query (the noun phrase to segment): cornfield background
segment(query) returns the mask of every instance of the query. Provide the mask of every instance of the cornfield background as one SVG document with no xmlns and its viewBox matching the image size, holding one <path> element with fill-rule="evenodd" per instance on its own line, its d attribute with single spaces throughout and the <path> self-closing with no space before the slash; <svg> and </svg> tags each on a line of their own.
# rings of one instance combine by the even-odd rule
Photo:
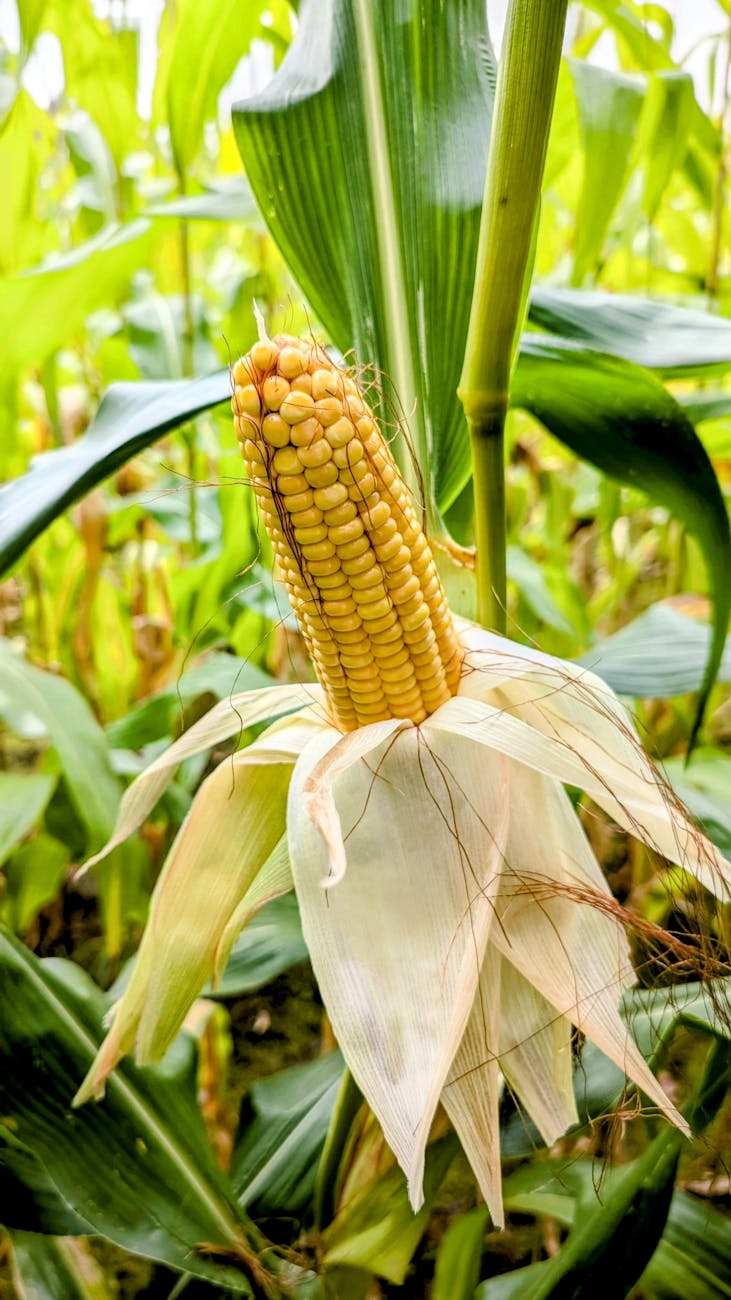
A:
<svg viewBox="0 0 731 1300">
<path fill-rule="evenodd" d="M 0 326 L 0 565 L 0 1259 L 0 1294 L 10 1298 L 203 1300 L 252 1293 L 250 1278 L 214 1244 L 244 1210 L 290 1268 L 289 1294 L 362 1300 L 399 1295 L 443 1299 L 600 1295 L 692 1300 L 731 1296 L 731 1123 L 725 963 L 711 987 L 635 940 L 640 987 L 626 1004 L 635 1037 L 681 1094 L 712 1052 L 717 1066 L 702 1125 L 674 1168 L 640 1173 L 655 1131 L 647 1119 L 621 1123 L 623 1079 L 595 1047 L 576 1048 L 580 1127 L 548 1151 L 508 1092 L 501 1106 L 507 1229 L 494 1232 L 456 1138 L 442 1121 L 428 1151 L 425 1208 L 413 1215 L 402 1178 L 368 1109 L 342 1085 L 343 1063 L 314 983 L 293 894 L 265 906 L 238 939 L 220 987 L 204 990 L 165 1063 L 153 1071 L 126 1065 L 105 1104 L 69 1109 L 140 940 L 153 883 L 201 780 L 232 746 L 186 760 L 139 833 L 86 876 L 75 870 L 109 838 L 124 786 L 214 702 L 251 687 L 314 676 L 255 513 L 230 418 L 228 364 L 255 342 L 254 300 L 273 332 L 310 333 L 393 377 L 372 258 L 378 203 L 366 191 L 371 158 L 363 138 L 357 0 L 165 0 L 154 48 L 131 4 L 63 0 L 4 0 L 0 52 Z M 507 633 L 592 668 L 631 703 L 647 746 L 710 839 L 731 854 L 731 645 L 725 644 L 731 577 L 726 509 L 731 488 L 731 259 L 729 209 L 729 0 L 707 0 L 703 27 L 678 6 L 595 0 L 571 5 L 548 150 L 531 293 L 506 432 Z M 459 555 L 473 543 L 469 450 L 455 396 L 467 324 L 496 69 L 480 2 L 389 5 L 370 7 L 387 91 L 386 127 L 401 219 L 414 240 L 403 252 L 409 328 L 426 362 L 414 396 L 428 423 L 413 429 L 432 533 Z M 650 854 L 592 808 L 579 813 L 618 902 L 692 944 L 696 913 L 682 891 L 666 892 Z M 453 609 L 475 616 L 474 573 L 442 555 Z M 712 652 L 716 669 L 695 751 L 684 762 Z M 590 1231 L 558 1282 L 541 1270 L 577 1242 L 571 1225 Z M 728 942 L 728 913 L 713 938 Z"/>
</svg>

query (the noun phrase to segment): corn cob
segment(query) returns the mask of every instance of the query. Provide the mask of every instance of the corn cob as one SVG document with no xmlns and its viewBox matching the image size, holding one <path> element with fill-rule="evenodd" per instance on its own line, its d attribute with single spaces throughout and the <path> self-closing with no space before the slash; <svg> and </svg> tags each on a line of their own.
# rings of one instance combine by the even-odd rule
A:
<svg viewBox="0 0 731 1300">
<path fill-rule="evenodd" d="M 461 655 L 444 592 L 428 545 L 396 463 L 354 379 L 334 364 L 320 345 L 281 334 L 273 340 L 264 337 L 233 367 L 233 408 L 236 431 L 263 520 L 335 725 L 345 732 L 391 716 L 421 722 L 456 692 L 461 668 Z"/>
</svg>

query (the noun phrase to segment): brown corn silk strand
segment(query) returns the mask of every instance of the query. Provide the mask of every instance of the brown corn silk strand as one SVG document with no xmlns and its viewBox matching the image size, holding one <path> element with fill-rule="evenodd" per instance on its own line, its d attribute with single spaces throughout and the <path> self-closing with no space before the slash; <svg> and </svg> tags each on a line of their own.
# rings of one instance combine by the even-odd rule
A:
<svg viewBox="0 0 731 1300">
<path fill-rule="evenodd" d="M 335 364 L 316 341 L 279 335 L 273 339 L 263 338 L 233 367 L 233 406 L 235 427 L 263 521 L 272 542 L 283 579 L 318 676 L 324 688 L 333 721 L 343 732 L 387 718 L 407 718 L 418 724 L 456 693 L 463 658 L 431 551 L 394 458 L 355 380 Z"/>
</svg>

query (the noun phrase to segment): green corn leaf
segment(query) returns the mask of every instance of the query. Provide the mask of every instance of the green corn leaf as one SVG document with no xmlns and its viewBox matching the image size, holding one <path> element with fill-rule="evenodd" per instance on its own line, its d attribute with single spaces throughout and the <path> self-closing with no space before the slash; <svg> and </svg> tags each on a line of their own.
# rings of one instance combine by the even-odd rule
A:
<svg viewBox="0 0 731 1300">
<path fill-rule="evenodd" d="M 18 713 L 38 719 L 58 754 L 70 796 L 80 820 L 88 830 L 90 850 L 103 844 L 111 833 L 121 792 L 120 786 L 112 773 L 104 734 L 86 701 L 71 683 L 62 678 L 32 666 L 6 642 L 0 641 L 0 714 L 11 726 Z"/>
<path fill-rule="evenodd" d="M 62 1236 L 75 1236 L 87 1234 L 90 1230 L 88 1222 L 73 1211 L 60 1194 L 56 1185 L 42 1163 L 33 1152 L 16 1138 L 10 1127 L 0 1121 L 0 1222 L 11 1229 Z"/>
<path fill-rule="evenodd" d="M 626 1295 L 642 1273 L 655 1250 L 666 1223 L 673 1191 L 676 1168 L 684 1138 L 678 1130 L 664 1128 L 641 1156 L 615 1174 L 600 1201 L 593 1187 L 584 1201 L 577 1204 L 574 1228 L 561 1250 L 543 1269 L 539 1284 L 529 1292 L 531 1300 L 573 1300 L 601 1282 L 607 1293 L 618 1300 Z"/>
<path fill-rule="evenodd" d="M 65 509 L 145 447 L 193 415 L 230 398 L 230 380 L 226 370 L 202 379 L 181 381 L 115 384 L 108 389 L 92 424 L 84 436 L 71 444 L 40 456 L 27 473 L 0 489 L 0 573 L 14 563 L 33 539 Z"/>
<path fill-rule="evenodd" d="M 145 216 L 158 218 L 213 221 L 250 222 L 256 219 L 256 209 L 251 191 L 244 177 L 237 177 L 221 181 L 200 193 L 176 198 L 153 204 L 145 209 Z"/>
<path fill-rule="evenodd" d="M 663 1236 L 639 1281 L 642 1294 L 660 1300 L 724 1300 L 731 1298 L 731 1220 L 706 1201 L 702 1201 L 678 1189 L 673 1196 Z M 565 1167 L 555 1162 L 527 1164 L 505 1182 L 506 1200 L 512 1210 L 521 1214 L 548 1215 L 569 1228 L 575 1220 L 579 1196 L 587 1195 L 597 1175 L 591 1161 L 575 1162 Z M 543 1261 L 482 1282 L 475 1294 L 475 1300 L 534 1300 L 551 1261 Z"/>
<path fill-rule="evenodd" d="M 684 157 L 693 118 L 694 88 L 692 77 L 687 73 L 674 70 L 665 70 L 657 73 L 650 81 L 639 127 L 637 155 L 644 174 L 643 211 L 649 222 L 653 220 L 669 181 Z"/>
<path fill-rule="evenodd" d="M 576 221 L 573 284 L 581 284 L 588 273 L 593 271 L 599 259 L 615 208 L 622 194 L 627 178 L 644 97 L 644 84 L 640 80 L 581 61 L 571 61 L 570 66 L 578 105 L 579 125 L 584 151 L 584 174 Z"/>
<path fill-rule="evenodd" d="M 489 1220 L 489 1214 L 485 1206 L 478 1206 L 453 1220 L 441 1241 L 437 1253 L 432 1300 L 472 1300 L 479 1277 L 484 1236 Z"/>
<path fill-rule="evenodd" d="M 663 69 L 672 67 L 670 44 L 672 36 L 672 17 L 659 5 L 652 6 L 652 17 L 662 33 L 659 37 L 654 35 L 644 9 L 634 3 L 623 0 L 585 0 L 587 7 L 596 11 L 616 35 L 621 56 L 641 68 Z"/>
<path fill-rule="evenodd" d="M 718 846 L 727 857 L 731 856 L 731 802 L 729 795 L 731 788 L 731 756 L 722 750 L 710 748 L 697 748 L 687 766 L 680 757 L 666 759 L 663 764 L 664 771 L 676 792 L 693 814 L 703 830 Z"/>
<path fill-rule="evenodd" d="M 307 960 L 308 951 L 303 937 L 297 903 L 293 893 L 274 899 L 252 918 L 235 943 L 223 976 L 214 991 L 205 990 L 205 996 L 223 1000 L 238 997 L 262 987 L 299 962 Z"/>
<path fill-rule="evenodd" d="M 57 780 L 52 774 L 11 772 L 1 771 L 0 776 L 0 866 L 35 824 L 50 798 Z"/>
<path fill-rule="evenodd" d="M 700 691 L 711 646 L 712 632 L 707 624 L 687 617 L 670 605 L 660 602 L 650 607 L 618 632 L 598 642 L 579 661 L 598 673 L 618 694 L 643 699 L 664 699 Z M 724 683 L 731 682 L 731 639 L 727 638 L 720 663 L 717 680 Z"/>
<path fill-rule="evenodd" d="M 343 1072 L 343 1061 L 339 1050 L 312 1062 L 291 1068 L 254 1084 L 246 1102 L 242 1118 L 241 1135 L 232 1160 L 231 1177 L 241 1202 L 254 1217 L 281 1215 L 304 1216 L 311 1204 L 318 1164 Z"/>
<path fill-rule="evenodd" d="M 365 1186 L 343 1206 L 323 1235 L 324 1263 L 328 1270 L 340 1266 L 362 1269 L 383 1277 L 399 1286 L 403 1284 L 410 1261 L 424 1231 L 434 1199 L 459 1146 L 456 1136 L 450 1134 L 427 1147 L 424 1183 L 425 1204 L 414 1214 L 408 1201 L 405 1178 L 401 1170 L 394 1166 Z"/>
<path fill-rule="evenodd" d="M 663 1238 L 639 1283 L 648 1293 L 668 1300 L 672 1296 L 682 1296 L 684 1300 L 728 1300 L 731 1295 L 731 1220 L 712 1205 L 682 1191 L 676 1191 Z"/>
<path fill-rule="evenodd" d="M 54 124 L 49 114 L 41 110 L 26 90 L 21 89 L 16 96 L 9 113 L 0 130 L 0 170 L 14 178 L 6 201 L 0 209 L 0 274 L 10 275 L 42 257 L 49 245 L 49 224 L 40 218 L 38 196 L 41 191 L 40 178 L 57 146 Z"/>
<path fill-rule="evenodd" d="M 86 1242 L 72 1238 L 49 1237 L 27 1232 L 13 1232 L 11 1236 L 12 1252 L 12 1283 L 17 1300 L 43 1300 L 47 1297 L 61 1297 L 65 1300 L 113 1300 L 117 1292 L 116 1282 L 106 1276 L 103 1268 L 92 1255 Z"/>
<path fill-rule="evenodd" d="M 217 699 L 223 699 L 235 693 L 270 685 L 271 678 L 248 661 L 222 652 L 214 652 L 205 656 L 182 674 L 171 686 L 145 699 L 127 714 L 108 725 L 105 734 L 110 748 L 123 749 L 138 749 L 169 736 L 174 738 L 185 729 L 185 711 L 204 696 L 212 695 Z"/>
<path fill-rule="evenodd" d="M 709 387 L 705 386 L 694 391 L 678 394 L 678 401 L 696 425 L 702 422 L 719 419 L 731 413 L 731 392 L 726 389 Z M 731 353 L 731 338 L 728 345 Z M 719 320 L 720 325 L 724 323 Z"/>
<path fill-rule="evenodd" d="M 2 908 L 2 918 L 16 933 L 25 934 L 40 910 L 58 897 L 71 857 L 69 847 L 58 839 L 42 831 L 16 850 L 5 865 L 6 891 Z"/>
<path fill-rule="evenodd" d="M 47 1207 L 52 1188 L 60 1204 L 87 1226 L 82 1231 L 104 1235 L 124 1248 L 246 1294 L 251 1292 L 243 1272 L 232 1264 L 214 1263 L 215 1248 L 246 1258 L 246 1226 L 229 1181 L 216 1164 L 195 1102 L 195 1055 L 192 1041 L 183 1037 L 159 1070 L 139 1071 L 126 1062 L 111 1079 L 104 1102 L 72 1111 L 69 1103 L 101 1040 L 105 1001 L 78 966 L 58 960 L 39 961 L 5 932 L 0 930 L 0 995 L 4 1009 L 0 1034 L 0 1112 L 11 1143 L 29 1156 L 11 1163 L 12 1176 L 26 1185 L 25 1213 L 35 1194 L 34 1169 L 41 1174 L 39 1191 Z M 8 1226 L 26 1228 L 7 1204 L 2 1211 L 12 1214 Z"/>
<path fill-rule="evenodd" d="M 234 127 L 247 175 L 263 217 L 307 300 L 337 347 L 387 375 L 409 421 L 418 460 L 442 508 L 453 500 L 469 475 L 469 455 L 461 410 L 456 397 L 467 328 L 496 70 L 482 0 L 410 0 L 400 5 L 362 0 L 301 0 L 297 34 L 273 81 L 259 96 L 234 107 Z"/>
<path fill-rule="evenodd" d="M 99 128 L 118 168 L 139 139 L 140 123 L 136 110 L 138 60 L 138 33 L 132 26 L 116 25 L 97 17 L 91 0 L 75 0 L 72 5 L 63 0 L 48 0 L 47 10 L 48 28 L 57 35 L 63 49 L 65 94 L 76 105 L 88 112 Z"/>
<path fill-rule="evenodd" d="M 107 229 L 63 257 L 44 263 L 28 272 L 0 280 L 0 329 L 3 339 L 3 367 L 10 374 L 27 365 L 37 365 L 72 335 L 92 312 L 103 305 L 107 306 L 128 283 L 135 270 L 149 261 L 153 231 L 150 221 L 140 219 L 118 228 Z"/>
<path fill-rule="evenodd" d="M 728 370 L 731 366 L 731 320 L 709 313 L 678 307 L 659 300 L 593 290 L 562 289 L 545 286 L 533 286 L 528 317 L 534 324 L 594 350 L 619 356 L 669 377 Z"/>
<path fill-rule="evenodd" d="M 611 477 L 642 490 L 673 513 L 699 541 L 705 559 L 713 611 L 713 633 L 700 694 L 691 747 L 724 652 L 731 599 L 731 586 L 726 578 L 731 568 L 731 535 L 725 503 L 709 457 L 681 407 L 652 374 L 622 360 L 593 353 L 567 341 L 528 334 L 522 338 L 520 357 L 511 392 L 512 403 L 529 411 L 572 450 Z"/>
<path fill-rule="evenodd" d="M 17 0 L 17 6 L 21 32 L 21 56 L 23 63 L 29 55 L 41 26 L 46 6 L 47 0 Z"/>
<path fill-rule="evenodd" d="M 155 88 L 156 107 L 159 113 L 164 103 L 175 166 L 180 176 L 184 178 L 201 147 L 206 122 L 216 118 L 219 93 L 250 46 L 252 38 L 261 32 L 260 18 L 266 7 L 265 0 L 248 0 L 244 5 L 238 0 L 182 0 L 165 16 L 174 24 L 162 46 L 164 53 L 158 66 L 158 82 Z"/>
</svg>

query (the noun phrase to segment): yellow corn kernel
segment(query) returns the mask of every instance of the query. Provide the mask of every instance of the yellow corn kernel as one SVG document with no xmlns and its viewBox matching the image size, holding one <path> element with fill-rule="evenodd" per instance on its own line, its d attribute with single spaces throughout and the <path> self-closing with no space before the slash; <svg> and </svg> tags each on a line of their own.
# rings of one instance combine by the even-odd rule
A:
<svg viewBox="0 0 731 1300">
<path fill-rule="evenodd" d="M 314 488 L 323 488 L 328 487 L 337 482 L 339 473 L 341 473 L 332 460 L 328 460 L 323 464 L 310 469 L 305 469 L 305 476 L 309 484 Z"/>
<path fill-rule="evenodd" d="M 289 380 L 293 379 L 301 375 L 307 369 L 307 360 L 299 347 L 290 347 L 284 346 L 278 354 L 277 365 L 279 373 Z"/>
<path fill-rule="evenodd" d="M 299 462 L 306 470 L 321 469 L 331 462 L 332 451 L 326 439 L 315 442 L 311 447 L 298 449 Z"/>
<path fill-rule="evenodd" d="M 289 427 L 279 415 L 271 413 L 265 416 L 261 427 L 262 437 L 269 446 L 282 449 L 289 445 Z"/>
<path fill-rule="evenodd" d="M 364 461 L 365 455 L 365 451 L 363 445 L 358 439 L 354 438 L 351 441 L 332 449 L 332 454 L 334 462 L 341 468 L 352 468 L 356 465 Z"/>
<path fill-rule="evenodd" d="M 315 506 L 314 494 L 312 490 L 308 488 L 284 497 L 285 504 L 289 513 L 292 514 L 304 511 Z"/>
<path fill-rule="evenodd" d="M 341 419 L 343 414 L 343 405 L 341 400 L 337 397 L 326 397 L 315 402 L 314 415 L 323 427 L 329 427 L 337 421 Z"/>
<path fill-rule="evenodd" d="M 329 528 L 342 527 L 352 523 L 357 519 L 358 512 L 354 503 L 348 499 L 340 504 L 324 511 L 323 516 L 325 522 Z"/>
<path fill-rule="evenodd" d="M 322 427 L 317 419 L 310 417 L 300 422 L 299 424 L 292 426 L 290 435 L 292 444 L 298 448 L 305 448 L 309 447 L 317 440 L 322 438 Z"/>
<path fill-rule="evenodd" d="M 327 528 L 324 522 L 313 526 L 305 527 L 294 527 L 294 533 L 295 541 L 303 547 L 307 545 L 324 541 L 328 536 Z"/>
<path fill-rule="evenodd" d="M 338 544 L 337 547 L 338 553 L 344 561 L 357 557 L 370 549 L 370 543 L 368 537 L 361 531 L 353 540 Z"/>
<path fill-rule="evenodd" d="M 345 446 L 355 436 L 355 428 L 351 420 L 344 416 L 328 426 L 325 430 L 325 437 L 333 448 L 339 448 Z"/>
<path fill-rule="evenodd" d="M 288 445 L 277 450 L 273 455 L 271 464 L 273 471 L 277 474 L 291 475 L 301 473 L 301 466 L 297 450 Z"/>
<path fill-rule="evenodd" d="M 304 392 L 290 390 L 288 394 L 282 401 L 279 408 L 280 415 L 290 426 L 299 423 L 313 416 L 314 403 L 310 395 Z"/>
<path fill-rule="evenodd" d="M 290 387 L 287 381 L 279 376 L 273 375 L 265 380 L 261 388 L 261 400 L 263 408 L 269 412 L 278 412 L 285 398 L 289 395 Z"/>
<path fill-rule="evenodd" d="M 262 375 L 274 368 L 280 351 L 270 340 L 263 340 L 256 343 L 248 354 L 248 358 Z M 234 378 L 236 378 L 236 368 L 234 368 Z"/>
</svg>

